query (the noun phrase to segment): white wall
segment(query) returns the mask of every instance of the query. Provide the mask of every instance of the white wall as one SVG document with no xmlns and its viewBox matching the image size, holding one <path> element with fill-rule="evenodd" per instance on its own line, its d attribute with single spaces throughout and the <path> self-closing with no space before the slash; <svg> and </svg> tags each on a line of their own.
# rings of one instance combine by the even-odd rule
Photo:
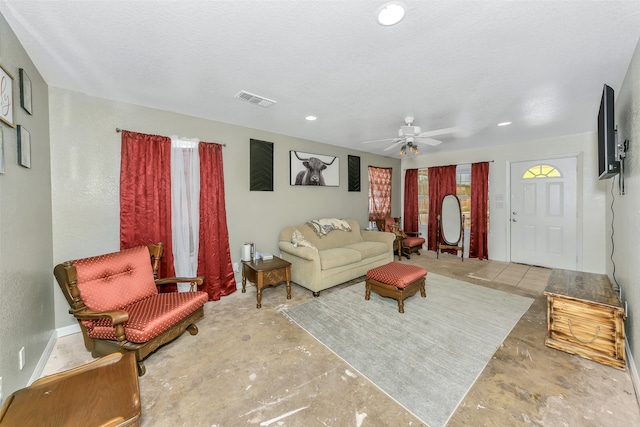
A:
<svg viewBox="0 0 640 427">
<path fill-rule="evenodd" d="M 363 228 L 368 225 L 368 165 L 394 168 L 392 194 L 394 215 L 401 215 L 400 160 L 212 121 L 134 105 L 110 101 L 52 87 L 49 94 L 51 122 L 51 143 L 53 210 L 53 259 L 55 264 L 65 261 L 119 250 L 119 203 L 120 135 L 115 128 L 151 134 L 196 137 L 209 142 L 226 143 L 223 152 L 226 204 L 232 261 L 239 261 L 241 244 L 246 241 L 255 241 L 258 251 L 278 253 L 277 241 L 280 230 L 288 225 L 301 224 L 311 219 L 325 217 L 355 218 Z M 289 150 L 298 150 L 316 154 L 337 155 L 340 159 L 340 187 L 311 187 L 289 186 Z M 274 142 L 274 192 L 249 192 L 249 142 L 251 138 Z M 347 192 L 347 154 L 361 156 L 361 192 Z M 60 291 L 55 291 L 56 328 L 75 324 L 68 312 L 68 306 Z M 248 104 L 246 108 L 260 108 Z"/>
<path fill-rule="evenodd" d="M 52 273 L 52 242 L 48 94 L 47 85 L 0 13 L 0 63 L 13 77 L 13 106 L 16 123 L 25 127 L 31 133 L 31 169 L 26 169 L 17 163 L 17 129 L 1 123 L 2 137 L 4 145 L 5 173 L 0 175 L 0 375 L 3 379 L 3 400 L 12 392 L 26 385 L 31 376 L 41 362 L 40 358 L 47 344 L 52 342 L 54 327 Z M 19 86 L 19 68 L 26 71 L 32 83 L 32 96 L 33 116 L 20 107 Z M 19 370 L 18 351 L 25 347 L 26 365 Z"/>
<path fill-rule="evenodd" d="M 489 258 L 493 260 L 510 261 L 509 243 L 510 239 L 509 204 L 509 169 L 512 162 L 573 156 L 578 157 L 578 270 L 600 273 L 605 273 L 605 224 L 604 219 L 606 183 L 597 180 L 597 149 L 595 133 L 587 133 L 501 146 L 488 149 L 467 150 L 436 154 L 428 154 L 428 148 L 422 151 L 427 154 L 417 158 L 403 159 L 402 170 L 447 165 L 491 161 L 489 175 L 490 221 L 490 229 L 488 239 Z M 503 207 L 499 207 L 497 200 L 500 196 L 504 199 Z M 595 110 L 593 119 L 595 122 L 597 112 Z"/>
<path fill-rule="evenodd" d="M 613 196 L 607 192 L 606 202 L 607 244 L 606 256 L 608 260 L 612 252 L 611 235 L 612 219 L 614 228 L 613 239 L 614 244 L 613 259 L 615 263 L 615 279 L 622 289 L 622 300 L 628 302 L 627 319 L 625 323 L 626 334 L 631 352 L 637 359 L 640 354 L 640 281 L 638 277 L 638 266 L 640 266 L 640 253 L 638 249 L 640 237 L 640 41 L 637 46 L 622 86 L 616 93 L 615 113 L 620 141 L 630 139 L 630 146 L 625 165 L 625 179 L 626 195 L 620 196 L 617 189 L 618 177 L 608 181 L 608 185 L 614 185 Z M 607 273 L 613 282 L 613 265 L 609 260 L 607 266 Z M 635 372 L 634 377 L 638 381 L 638 361 L 631 367 Z M 613 200 L 614 216 L 609 208 Z"/>
</svg>

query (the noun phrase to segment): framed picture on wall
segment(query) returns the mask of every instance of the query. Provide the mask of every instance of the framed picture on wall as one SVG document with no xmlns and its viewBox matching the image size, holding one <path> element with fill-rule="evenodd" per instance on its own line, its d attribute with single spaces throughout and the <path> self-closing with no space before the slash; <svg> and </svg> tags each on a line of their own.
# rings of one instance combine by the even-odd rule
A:
<svg viewBox="0 0 640 427">
<path fill-rule="evenodd" d="M 17 126 L 18 158 L 18 164 L 26 168 L 31 168 L 31 145 L 30 134 L 23 126 L 19 125 Z"/>
<path fill-rule="evenodd" d="M 24 69 L 20 68 L 19 70 L 20 86 L 20 101 L 22 108 L 30 114 L 32 114 L 32 86 L 31 81 Z"/>
<path fill-rule="evenodd" d="M 348 155 L 348 192 L 361 192 L 360 175 L 360 157 L 356 156 Z"/>
<path fill-rule="evenodd" d="M 339 158 L 335 156 L 321 155 L 292 150 L 290 153 L 290 185 L 317 186 L 339 186 Z"/>
<path fill-rule="evenodd" d="M 13 77 L 6 70 L 5 68 L 0 65 L 0 120 L 12 127 L 15 127 L 14 108 Z"/>
<path fill-rule="evenodd" d="M 3 131 L 1 126 L 0 128 L 0 174 L 4 174 L 5 172 L 5 165 L 4 152 Z"/>
<path fill-rule="evenodd" d="M 273 162 L 274 144 L 270 142 L 252 139 L 250 139 L 250 191 L 273 191 Z"/>
</svg>

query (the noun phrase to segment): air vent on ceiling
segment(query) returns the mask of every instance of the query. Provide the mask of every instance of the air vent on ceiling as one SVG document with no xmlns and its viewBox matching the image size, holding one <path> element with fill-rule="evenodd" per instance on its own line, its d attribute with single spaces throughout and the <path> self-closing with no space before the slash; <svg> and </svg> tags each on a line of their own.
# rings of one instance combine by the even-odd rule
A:
<svg viewBox="0 0 640 427">
<path fill-rule="evenodd" d="M 235 95 L 235 98 L 254 104 L 267 108 L 276 103 L 276 101 L 257 95 L 245 91 L 241 91 Z"/>
</svg>

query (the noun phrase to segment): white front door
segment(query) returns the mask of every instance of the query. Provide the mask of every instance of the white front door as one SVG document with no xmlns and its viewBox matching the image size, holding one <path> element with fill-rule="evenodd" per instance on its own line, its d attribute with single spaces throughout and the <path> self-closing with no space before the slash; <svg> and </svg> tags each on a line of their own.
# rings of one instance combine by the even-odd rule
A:
<svg viewBox="0 0 640 427">
<path fill-rule="evenodd" d="M 511 239 L 511 261 L 519 263 L 555 268 L 575 270 L 577 265 L 576 231 L 577 227 L 577 157 L 536 161 L 516 162 L 511 164 L 511 209 L 510 213 Z"/>
</svg>

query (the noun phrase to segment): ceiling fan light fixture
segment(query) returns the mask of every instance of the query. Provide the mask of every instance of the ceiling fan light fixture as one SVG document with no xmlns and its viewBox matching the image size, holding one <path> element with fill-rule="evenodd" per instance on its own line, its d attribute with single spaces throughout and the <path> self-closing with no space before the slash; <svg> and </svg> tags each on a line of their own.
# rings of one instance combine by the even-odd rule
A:
<svg viewBox="0 0 640 427">
<path fill-rule="evenodd" d="M 378 9 L 377 16 L 377 20 L 380 25 L 386 26 L 390 26 L 394 25 L 398 23 L 404 18 L 405 12 L 405 6 L 400 2 L 396 1 L 392 1 L 383 5 Z"/>
</svg>

